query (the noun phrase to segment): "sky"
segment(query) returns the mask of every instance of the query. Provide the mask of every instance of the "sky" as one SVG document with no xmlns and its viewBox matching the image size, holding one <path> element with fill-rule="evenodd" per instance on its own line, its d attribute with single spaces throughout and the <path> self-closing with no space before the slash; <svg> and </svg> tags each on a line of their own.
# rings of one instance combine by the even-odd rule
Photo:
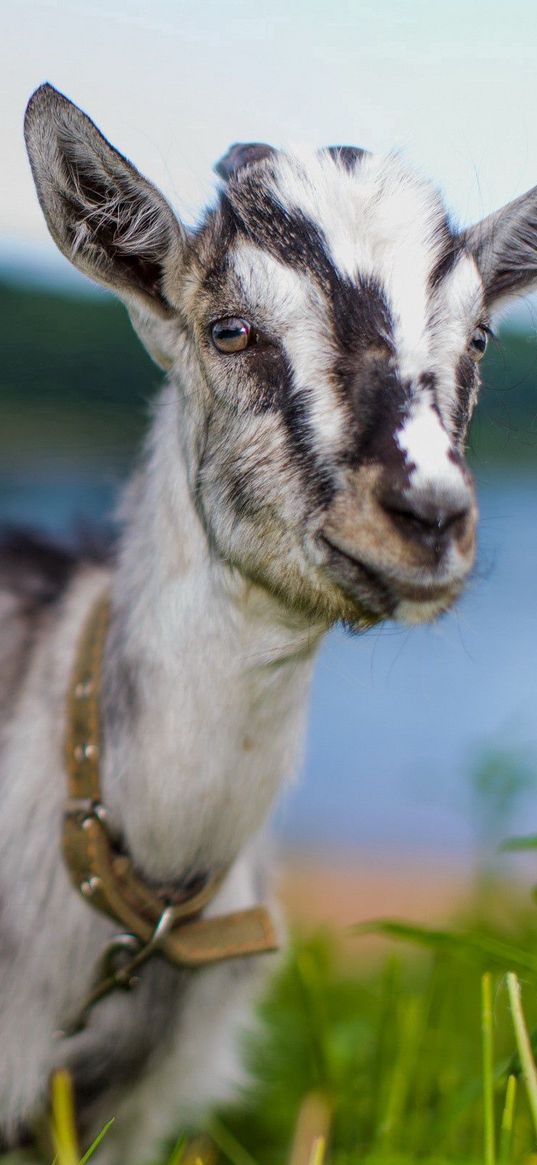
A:
<svg viewBox="0 0 537 1165">
<path fill-rule="evenodd" d="M 212 166 L 233 140 L 265 140 L 280 146 L 296 144 L 359 144 L 375 151 L 402 150 L 410 161 L 443 189 L 449 207 L 460 224 L 475 220 L 537 183 L 537 6 L 533 0 L 444 0 L 271 0 L 270 4 L 249 0 L 145 0 L 0 0 L 0 148 L 4 164 L 0 169 L 0 254 L 32 266 L 49 265 L 58 273 L 66 263 L 53 250 L 36 200 L 23 148 L 22 121 L 25 104 L 33 89 L 46 78 L 91 114 L 106 136 L 163 190 L 186 220 L 193 221 L 213 190 Z"/>
</svg>

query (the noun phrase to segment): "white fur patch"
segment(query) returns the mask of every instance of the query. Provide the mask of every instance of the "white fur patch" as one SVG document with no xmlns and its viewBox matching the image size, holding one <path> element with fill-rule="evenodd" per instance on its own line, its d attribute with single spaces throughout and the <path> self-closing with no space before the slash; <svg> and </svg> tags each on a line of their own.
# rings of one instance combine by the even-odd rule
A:
<svg viewBox="0 0 537 1165">
<path fill-rule="evenodd" d="M 448 421 L 456 402 L 457 391 L 455 369 L 482 311 L 482 284 L 475 262 L 470 256 L 463 255 L 432 296 L 428 281 L 445 241 L 445 212 L 436 187 L 406 167 L 397 156 L 365 155 L 351 171 L 335 163 L 330 155 L 301 150 L 294 155 L 280 155 L 277 174 L 277 197 L 290 212 L 299 211 L 306 215 L 321 229 L 332 261 L 342 276 L 354 282 L 371 279 L 383 290 L 394 321 L 394 336 L 399 372 L 404 380 L 415 381 L 426 371 L 435 371 L 439 401 Z"/>
<path fill-rule="evenodd" d="M 278 174 L 278 195 L 290 210 L 300 210 L 318 224 L 326 240 L 332 260 L 343 276 L 351 280 L 372 279 L 383 289 L 395 322 L 395 339 L 402 376 L 410 378 L 419 375 L 427 366 L 429 355 L 428 320 L 428 276 L 437 258 L 440 234 L 438 229 L 445 216 L 439 195 L 433 186 L 403 166 L 395 156 L 366 155 L 351 173 L 335 163 L 329 155 L 309 155 L 301 158 L 282 157 Z"/>
<path fill-rule="evenodd" d="M 261 248 L 242 241 L 235 250 L 233 266 L 247 301 L 256 307 L 256 324 L 262 328 L 265 322 L 268 329 L 276 333 L 285 350 L 293 372 L 295 392 L 304 396 L 308 404 L 307 413 L 317 451 L 325 454 L 337 450 L 345 440 L 347 423 L 331 378 L 332 353 L 331 336 L 326 303 L 311 278 L 279 261 Z"/>
<path fill-rule="evenodd" d="M 473 330 L 481 320 L 483 313 L 483 285 L 473 257 L 463 255 L 443 281 L 434 305 L 434 320 L 431 327 L 432 339 L 432 356 L 430 367 L 436 377 L 436 394 L 442 413 L 449 417 L 456 400 L 457 391 L 455 371 L 458 362 L 466 350 Z"/>
<path fill-rule="evenodd" d="M 483 287 L 481 278 L 474 257 L 463 254 L 444 281 L 443 290 L 450 315 L 466 329 L 469 321 L 479 323 L 479 316 L 483 306 Z"/>
<path fill-rule="evenodd" d="M 407 461 L 413 465 L 410 475 L 410 490 L 417 489 L 434 484 L 438 487 L 467 493 L 461 469 L 451 459 L 452 444 L 449 436 L 432 407 L 428 393 L 422 393 L 406 423 L 395 433 L 395 438 Z"/>
</svg>

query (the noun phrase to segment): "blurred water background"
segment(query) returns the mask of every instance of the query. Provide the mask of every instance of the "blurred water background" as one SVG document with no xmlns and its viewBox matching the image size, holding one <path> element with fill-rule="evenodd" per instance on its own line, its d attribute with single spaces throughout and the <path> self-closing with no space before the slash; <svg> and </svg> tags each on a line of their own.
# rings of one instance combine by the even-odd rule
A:
<svg viewBox="0 0 537 1165">
<path fill-rule="evenodd" d="M 481 514 L 479 558 L 475 574 L 459 607 L 434 626 L 409 630 L 390 625 L 354 638 L 336 630 L 322 647 L 315 677 L 303 774 L 295 787 L 284 795 L 275 817 L 279 834 L 289 845 L 313 852 L 374 849 L 464 861 L 473 853 L 485 828 L 479 786 L 494 784 L 501 832 L 537 830 L 537 340 L 535 330 L 519 323 L 505 329 L 484 363 L 485 386 L 471 436 L 471 460 L 478 484 Z M 7 271 L 0 285 L 0 346 L 3 356 L 0 439 L 0 521 L 31 526 L 68 540 L 77 526 L 97 527 L 109 521 L 121 484 L 129 472 L 160 377 L 132 334 L 124 310 L 106 295 L 82 294 L 78 288 L 49 288 Z"/>
</svg>

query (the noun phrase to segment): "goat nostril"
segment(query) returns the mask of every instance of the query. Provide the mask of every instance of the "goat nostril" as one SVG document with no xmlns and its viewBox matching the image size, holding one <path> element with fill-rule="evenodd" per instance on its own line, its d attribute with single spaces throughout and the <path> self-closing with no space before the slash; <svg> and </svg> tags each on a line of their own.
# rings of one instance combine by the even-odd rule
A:
<svg viewBox="0 0 537 1165">
<path fill-rule="evenodd" d="M 430 545 L 443 546 L 449 537 L 459 538 L 465 531 L 470 513 L 470 506 L 458 500 L 433 498 L 417 495 L 408 499 L 398 493 L 386 492 L 379 499 L 380 505 L 405 537 L 414 537 Z"/>
<path fill-rule="evenodd" d="M 451 532 L 456 534 L 462 531 L 469 515 L 469 507 L 463 507 L 443 515 L 437 520 L 437 526 L 441 534 Z"/>
</svg>

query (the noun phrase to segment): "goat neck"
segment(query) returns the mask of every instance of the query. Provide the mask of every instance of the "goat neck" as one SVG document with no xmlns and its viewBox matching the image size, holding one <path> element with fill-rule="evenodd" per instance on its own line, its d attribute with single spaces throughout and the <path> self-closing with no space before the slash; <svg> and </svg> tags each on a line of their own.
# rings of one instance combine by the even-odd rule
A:
<svg viewBox="0 0 537 1165">
<path fill-rule="evenodd" d="M 104 669 L 104 794 L 136 864 L 148 877 L 163 880 L 195 876 L 232 861 L 248 838 L 261 826 L 280 783 L 296 768 L 315 646 L 323 629 L 292 613 L 268 593 L 213 556 L 191 495 L 185 461 L 177 444 L 181 421 L 179 397 L 171 383 L 160 399 L 144 466 L 128 488 L 123 508 L 124 528 L 112 593 L 112 617 Z"/>
</svg>

